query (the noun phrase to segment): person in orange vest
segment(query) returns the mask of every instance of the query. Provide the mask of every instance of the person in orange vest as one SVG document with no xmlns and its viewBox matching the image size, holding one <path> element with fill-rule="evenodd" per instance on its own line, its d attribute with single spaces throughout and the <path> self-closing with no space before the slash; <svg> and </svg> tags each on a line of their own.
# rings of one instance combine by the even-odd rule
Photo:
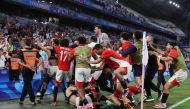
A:
<svg viewBox="0 0 190 109">
<path fill-rule="evenodd" d="M 165 78 L 164 77 L 164 73 L 166 69 L 166 67 L 165 62 L 160 59 L 161 57 L 161 55 L 157 57 L 158 63 L 158 75 L 157 82 L 157 86 L 160 90 L 160 85 L 162 84 L 163 86 L 163 88 L 166 82 Z"/>
<path fill-rule="evenodd" d="M 25 41 L 26 45 L 23 50 L 22 48 L 20 52 L 19 59 L 20 59 L 19 64 L 23 66 L 22 71 L 23 78 L 24 84 L 24 85 L 21 95 L 19 105 L 22 106 L 23 106 L 23 103 L 25 98 L 27 94 L 29 94 L 30 100 L 32 104 L 32 105 L 36 105 L 35 101 L 35 97 L 31 82 L 33 78 L 35 72 L 38 66 L 39 67 L 42 63 L 42 59 L 37 49 L 33 48 L 32 47 L 33 42 L 32 39 L 28 39 Z"/>
<path fill-rule="evenodd" d="M 19 59 L 17 54 L 16 51 L 12 51 L 11 56 L 12 57 L 7 60 L 7 65 L 9 68 L 9 81 L 15 81 L 13 80 L 18 81 L 19 81 L 20 66 L 18 62 L 19 62 Z"/>
</svg>

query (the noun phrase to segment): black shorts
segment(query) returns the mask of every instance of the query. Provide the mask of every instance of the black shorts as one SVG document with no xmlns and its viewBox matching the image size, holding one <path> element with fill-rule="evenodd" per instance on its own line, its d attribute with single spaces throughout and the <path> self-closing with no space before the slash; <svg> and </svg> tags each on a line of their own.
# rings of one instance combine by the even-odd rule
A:
<svg viewBox="0 0 190 109">
<path fill-rule="evenodd" d="M 134 75 L 135 76 L 137 77 L 142 75 L 142 64 L 138 65 L 134 64 L 136 65 L 133 65 Z"/>
</svg>

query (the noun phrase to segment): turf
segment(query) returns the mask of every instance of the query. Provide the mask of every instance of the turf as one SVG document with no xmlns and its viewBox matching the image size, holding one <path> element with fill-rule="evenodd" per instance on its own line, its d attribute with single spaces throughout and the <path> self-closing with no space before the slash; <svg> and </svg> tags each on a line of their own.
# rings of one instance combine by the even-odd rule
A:
<svg viewBox="0 0 190 109">
<path fill-rule="evenodd" d="M 64 95 L 61 93 L 59 93 L 58 98 L 58 106 L 56 107 L 51 107 L 50 105 L 53 98 L 52 95 L 48 95 L 44 97 L 44 101 L 45 100 L 43 104 L 39 104 L 36 106 L 31 106 L 29 101 L 28 98 L 26 98 L 25 103 L 23 107 L 19 107 L 18 102 L 20 100 L 14 100 L 2 102 L 0 102 L 0 109 L 74 109 L 74 107 L 64 102 Z M 168 106 L 170 106 L 177 103 L 178 102 L 188 97 L 190 97 L 190 75 L 187 80 L 179 87 L 177 87 L 172 89 L 168 100 Z M 190 100 L 189 100 L 175 108 L 176 109 L 190 109 Z M 152 107 L 157 101 L 155 100 L 154 102 L 146 103 L 145 101 L 144 106 L 145 104 L 144 109 L 153 109 L 153 107 Z M 155 93 L 153 93 L 153 97 L 156 98 L 157 96 L 157 94 Z M 140 109 L 140 106 L 138 106 L 134 108 L 136 109 Z M 137 95 L 137 99 L 139 99 L 138 97 Z M 156 81 L 155 79 L 154 81 Z M 168 80 L 168 77 L 167 78 Z M 106 94 L 107 96 L 107 93 Z"/>
</svg>

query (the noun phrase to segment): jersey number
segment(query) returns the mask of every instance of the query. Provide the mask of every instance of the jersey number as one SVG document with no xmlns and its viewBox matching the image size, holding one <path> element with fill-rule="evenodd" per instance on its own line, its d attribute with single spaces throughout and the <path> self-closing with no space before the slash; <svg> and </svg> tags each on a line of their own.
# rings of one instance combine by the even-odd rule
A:
<svg viewBox="0 0 190 109">
<path fill-rule="evenodd" d="M 60 61 L 64 61 L 63 62 L 66 60 L 67 56 L 67 52 L 65 51 L 61 51 L 60 54 Z"/>
</svg>

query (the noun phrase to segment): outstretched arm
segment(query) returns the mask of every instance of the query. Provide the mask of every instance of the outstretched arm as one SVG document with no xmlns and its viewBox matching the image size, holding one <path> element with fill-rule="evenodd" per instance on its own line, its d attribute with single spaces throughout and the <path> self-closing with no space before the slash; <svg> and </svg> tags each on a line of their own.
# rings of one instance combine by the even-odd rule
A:
<svg viewBox="0 0 190 109">
<path fill-rule="evenodd" d="M 163 50 L 154 48 L 152 45 L 149 45 L 151 48 L 153 50 L 160 54 L 165 55 L 165 52 Z"/>
<path fill-rule="evenodd" d="M 129 48 L 124 51 L 120 51 L 120 54 L 123 56 L 127 56 L 129 54 L 135 53 L 137 50 L 137 48 L 133 45 L 132 44 Z"/>
<path fill-rule="evenodd" d="M 172 57 L 161 57 L 160 59 L 167 62 L 170 61 L 174 60 L 173 59 Z"/>
<path fill-rule="evenodd" d="M 99 58 L 98 59 L 94 61 L 90 61 L 88 58 L 87 61 L 89 64 L 97 64 L 101 62 L 102 60 L 103 59 Z"/>
<path fill-rule="evenodd" d="M 37 40 L 37 46 L 46 52 L 48 56 L 48 58 L 51 57 L 51 51 L 45 47 L 41 45 L 40 41 L 39 40 L 38 38 Z"/>
</svg>

